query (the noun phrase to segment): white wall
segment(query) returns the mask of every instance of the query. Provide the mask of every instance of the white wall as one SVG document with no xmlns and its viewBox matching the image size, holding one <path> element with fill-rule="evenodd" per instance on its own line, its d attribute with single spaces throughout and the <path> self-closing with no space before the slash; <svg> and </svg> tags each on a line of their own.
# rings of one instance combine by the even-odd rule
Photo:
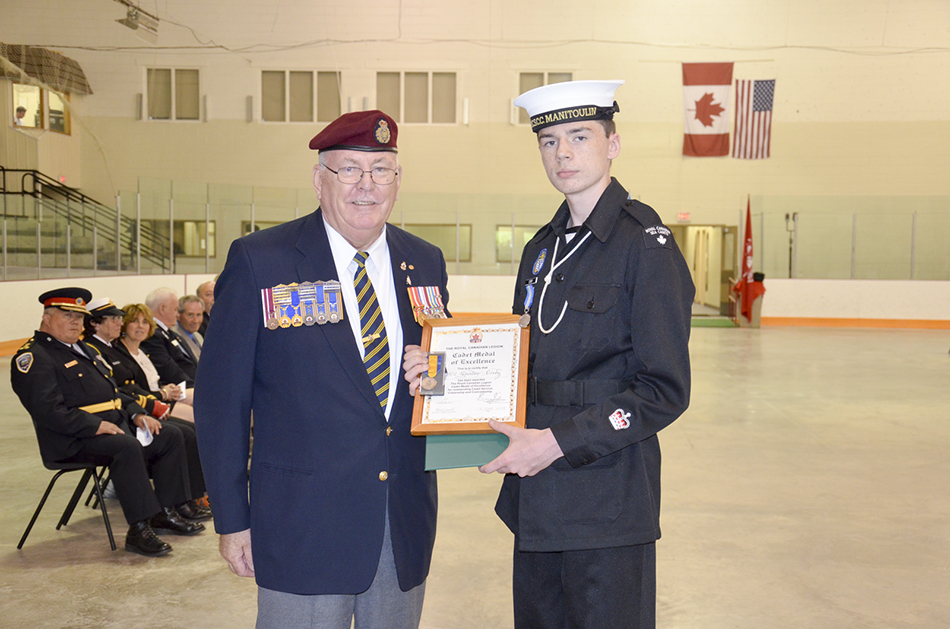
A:
<svg viewBox="0 0 950 629">
<path fill-rule="evenodd" d="M 934 321 L 950 322 L 950 282 L 920 281 L 802 280 L 766 279 L 762 317 Z M 120 307 L 130 302 L 142 302 L 150 290 L 167 285 L 180 295 L 194 292 L 199 284 L 214 278 L 208 275 L 176 275 L 172 276 L 127 276 L 8 282 L 0 283 L 0 342 L 29 337 L 38 326 L 43 310 L 36 298 L 47 290 L 68 285 L 78 285 L 89 289 L 95 298 L 108 296 Z M 450 297 L 449 308 L 453 313 L 511 313 L 515 276 L 472 276 L 450 275 L 448 285 Z"/>
</svg>

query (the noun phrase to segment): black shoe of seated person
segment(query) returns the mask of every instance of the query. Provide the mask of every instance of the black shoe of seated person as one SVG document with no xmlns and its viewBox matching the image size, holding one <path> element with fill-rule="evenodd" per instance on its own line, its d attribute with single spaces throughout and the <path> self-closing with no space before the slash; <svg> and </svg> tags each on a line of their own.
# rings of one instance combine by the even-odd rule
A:
<svg viewBox="0 0 950 629">
<path fill-rule="evenodd" d="M 145 519 L 131 525 L 127 534 L 125 544 L 126 551 L 137 553 L 145 556 L 154 557 L 165 555 L 172 551 L 172 547 L 168 544 L 156 536 L 149 523 L 149 520 Z"/>
<path fill-rule="evenodd" d="M 188 536 L 195 535 L 205 530 L 204 525 L 199 523 L 185 521 L 173 507 L 165 507 L 162 512 L 150 518 L 150 524 L 153 530 L 158 533 L 168 533 Z"/>
<path fill-rule="evenodd" d="M 176 506 L 175 508 L 182 519 L 192 522 L 197 522 L 210 519 L 213 517 L 210 509 L 198 505 L 193 501 L 189 501 Z"/>
</svg>

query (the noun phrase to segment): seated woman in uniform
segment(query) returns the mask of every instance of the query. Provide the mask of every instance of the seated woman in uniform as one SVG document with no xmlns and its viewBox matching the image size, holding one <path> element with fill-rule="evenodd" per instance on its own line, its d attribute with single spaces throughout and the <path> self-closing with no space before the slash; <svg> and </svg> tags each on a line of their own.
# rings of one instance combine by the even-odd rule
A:
<svg viewBox="0 0 950 629">
<path fill-rule="evenodd" d="M 175 402 L 182 392 L 177 385 L 159 385 L 156 377 L 154 382 L 150 382 L 140 364 L 131 354 L 130 345 L 137 351 L 139 341 L 123 342 L 128 325 L 123 323 L 131 318 L 142 322 L 131 326 L 134 336 L 136 330 L 154 330 L 154 322 L 149 329 L 148 320 L 151 316 L 144 305 L 131 305 L 122 310 L 118 309 L 111 300 L 105 298 L 92 301 L 88 307 L 90 314 L 86 317 L 84 340 L 101 354 L 111 371 L 119 390 L 136 399 L 151 414 L 180 428 L 184 439 L 192 496 L 201 499 L 206 491 L 198 453 L 192 407 Z M 181 515 L 187 519 L 201 520 L 210 517 L 210 512 L 195 501 L 188 513 L 180 511 Z M 142 352 L 137 352 L 146 362 L 150 359 Z"/>
</svg>

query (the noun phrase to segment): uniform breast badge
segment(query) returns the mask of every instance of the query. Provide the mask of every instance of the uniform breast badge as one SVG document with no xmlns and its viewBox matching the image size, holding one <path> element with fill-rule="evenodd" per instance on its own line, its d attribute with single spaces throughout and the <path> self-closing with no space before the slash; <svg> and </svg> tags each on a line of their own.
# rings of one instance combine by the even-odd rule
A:
<svg viewBox="0 0 950 629">
<path fill-rule="evenodd" d="M 407 288 L 412 306 L 413 315 L 417 323 L 421 325 L 424 320 L 428 318 L 446 318 L 445 309 L 441 296 L 439 287 L 435 286 L 425 286 L 413 287 L 411 286 Z"/>
</svg>

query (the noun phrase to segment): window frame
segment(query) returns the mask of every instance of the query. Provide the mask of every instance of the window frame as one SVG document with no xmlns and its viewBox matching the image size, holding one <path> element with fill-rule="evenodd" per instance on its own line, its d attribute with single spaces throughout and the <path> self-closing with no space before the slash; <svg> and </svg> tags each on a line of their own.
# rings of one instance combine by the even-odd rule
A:
<svg viewBox="0 0 950 629">
<path fill-rule="evenodd" d="M 202 122 L 202 72 L 200 68 L 187 66 L 177 67 L 166 66 L 166 67 L 150 66 L 145 68 L 145 81 L 144 98 L 142 118 L 151 122 L 174 122 L 191 123 Z M 170 83 L 168 95 L 170 101 L 169 106 L 169 118 L 151 117 L 150 112 L 153 93 L 150 87 L 149 72 L 164 70 L 170 71 Z M 196 117 L 183 118 L 179 116 L 177 98 L 178 85 L 177 76 L 178 71 L 192 71 L 197 73 Z"/>
<path fill-rule="evenodd" d="M 10 126 L 16 129 L 26 130 L 28 129 L 52 132 L 71 137 L 71 114 L 68 106 L 71 100 L 69 92 L 58 92 L 27 83 L 13 81 L 12 84 L 35 88 L 38 93 L 38 111 L 40 118 L 40 124 L 36 126 L 30 125 L 16 125 L 11 121 Z M 51 95 L 58 97 L 63 103 L 62 113 L 63 117 L 63 129 L 54 128 L 52 122 Z M 18 104 L 17 97 L 17 91 L 14 87 L 10 92 L 11 104 L 11 112 L 15 115 Z"/>
<path fill-rule="evenodd" d="M 398 115 L 393 115 L 393 112 L 385 111 L 395 119 L 398 124 L 413 125 L 427 125 L 456 126 L 460 125 L 459 70 L 376 70 L 376 97 L 377 109 L 379 105 L 379 74 L 399 74 L 399 108 Z M 438 74 L 444 74 L 453 75 L 455 87 L 452 108 L 454 119 L 450 122 L 433 122 L 434 81 L 433 77 Z M 406 74 L 422 74 L 426 74 L 426 121 L 407 121 L 405 116 L 406 110 Z"/>
<path fill-rule="evenodd" d="M 259 119 L 261 123 L 272 124 L 303 124 L 328 123 L 333 121 L 343 113 L 342 100 L 342 72 L 338 70 L 300 69 L 283 68 L 285 69 L 262 68 L 260 74 L 259 93 L 261 108 Z M 310 94 L 311 104 L 309 120 L 291 120 L 291 73 L 305 73 L 310 74 Z M 264 104 L 265 100 L 264 85 L 264 75 L 269 72 L 283 74 L 283 118 L 279 120 L 269 120 L 264 118 Z M 335 74 L 338 88 L 336 114 L 328 118 L 321 118 L 319 80 L 323 74 Z"/>
<path fill-rule="evenodd" d="M 569 75 L 568 79 L 564 80 L 554 81 L 554 83 L 570 81 L 574 80 L 574 71 L 568 71 L 520 70 L 517 75 L 517 90 L 515 97 L 527 91 L 522 88 L 522 76 L 528 74 L 534 75 L 538 74 L 542 74 L 542 85 L 537 87 L 547 86 L 553 83 L 550 80 L 550 75 L 554 74 L 561 75 Z M 530 119 L 525 108 L 517 107 L 518 112 L 517 123 L 520 126 L 530 126 Z"/>
</svg>

